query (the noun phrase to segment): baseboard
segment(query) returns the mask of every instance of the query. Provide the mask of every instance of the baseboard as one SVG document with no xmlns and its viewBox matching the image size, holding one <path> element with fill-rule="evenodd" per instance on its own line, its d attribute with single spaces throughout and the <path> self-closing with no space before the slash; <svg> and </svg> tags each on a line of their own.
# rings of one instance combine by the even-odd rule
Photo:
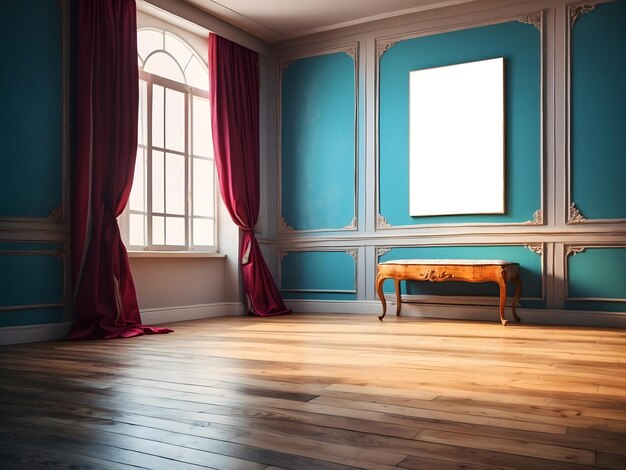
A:
<svg viewBox="0 0 626 470">
<path fill-rule="evenodd" d="M 575 326 L 626 328 L 626 312 L 582 311 L 551 309 L 532 309 L 518 308 L 517 312 L 522 320 L 522 324 L 545 324 Z M 499 323 L 499 315 L 497 306 L 472 306 L 437 304 L 411 304 L 403 302 L 401 316 L 406 317 L 417 317 L 468 320 L 491 321 Z M 380 315 L 382 310 L 380 301 L 335 301 L 313 300 L 287 300 L 286 305 L 296 313 L 316 313 L 371 314 Z M 396 302 L 387 301 L 387 318 L 395 317 Z M 507 306 L 506 315 L 512 321 L 510 310 Z M 516 324 L 511 321 L 510 325 Z"/>
<path fill-rule="evenodd" d="M 69 333 L 72 322 L 64 322 L 60 323 L 43 324 L 0 328 L 0 345 L 27 343 L 32 343 L 57 340 L 65 338 Z"/>
<path fill-rule="evenodd" d="M 580 311 L 548 309 L 527 309 L 519 308 L 518 313 L 522 320 L 522 324 L 553 324 L 558 325 L 626 328 L 626 312 Z M 223 316 L 243 315 L 244 305 L 235 301 L 210 304 L 146 309 L 142 310 L 142 321 L 147 324 L 160 324 Z M 497 307 L 487 306 L 437 305 L 426 305 L 403 303 L 401 316 L 488 321 L 499 322 Z M 380 315 L 382 311 L 380 301 L 334 301 L 312 300 L 288 300 L 286 305 L 297 313 L 327 313 Z M 71 322 L 0 328 L 0 345 L 41 342 L 64 339 L 70 331 Z M 395 317 L 395 302 L 388 301 L 388 318 Z"/>
<path fill-rule="evenodd" d="M 183 306 L 143 309 L 141 311 L 142 321 L 146 324 L 160 324 L 224 316 L 243 315 L 244 311 L 244 307 L 242 303 L 236 302 L 222 302 L 217 303 Z"/>
<path fill-rule="evenodd" d="M 223 316 L 243 315 L 244 307 L 242 303 L 236 302 L 221 302 L 208 304 L 159 308 L 142 309 L 141 314 L 143 323 L 152 325 Z M 58 340 L 66 338 L 70 330 L 71 322 L 45 324 L 0 328 L 0 345 L 27 343 Z"/>
</svg>

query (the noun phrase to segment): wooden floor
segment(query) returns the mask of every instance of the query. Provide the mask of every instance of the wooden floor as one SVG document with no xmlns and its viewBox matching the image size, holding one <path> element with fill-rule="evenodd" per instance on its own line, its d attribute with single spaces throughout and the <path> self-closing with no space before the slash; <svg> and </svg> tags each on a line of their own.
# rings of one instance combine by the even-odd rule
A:
<svg viewBox="0 0 626 470">
<path fill-rule="evenodd" d="M 175 324 L 175 334 L 109 341 L 55 342 L 0 347 L 0 469 L 72 468 L 225 469 L 459 469 L 498 468 L 529 469 L 626 468 L 626 330 L 498 324 L 391 317 L 380 323 L 374 315 L 310 315 L 271 318 L 229 317 Z"/>
</svg>

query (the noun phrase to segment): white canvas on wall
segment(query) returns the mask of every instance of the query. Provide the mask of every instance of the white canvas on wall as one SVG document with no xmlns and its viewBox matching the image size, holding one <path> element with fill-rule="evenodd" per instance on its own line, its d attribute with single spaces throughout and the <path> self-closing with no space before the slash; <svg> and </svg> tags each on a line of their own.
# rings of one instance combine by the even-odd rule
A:
<svg viewBox="0 0 626 470">
<path fill-rule="evenodd" d="M 409 118 L 410 144 L 409 168 L 410 186 L 410 216 L 456 215 L 461 214 L 501 214 L 505 212 L 504 182 L 504 58 L 487 60 L 414 71 L 410 72 Z"/>
</svg>

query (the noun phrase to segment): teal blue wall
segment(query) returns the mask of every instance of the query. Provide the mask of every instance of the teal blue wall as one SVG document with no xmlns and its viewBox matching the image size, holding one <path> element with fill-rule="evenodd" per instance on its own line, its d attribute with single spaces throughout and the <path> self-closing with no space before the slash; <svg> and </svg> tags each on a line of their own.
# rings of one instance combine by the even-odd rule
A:
<svg viewBox="0 0 626 470">
<path fill-rule="evenodd" d="M 434 33 L 417 19 L 408 21 L 401 29 L 384 24 L 353 35 L 360 51 L 357 122 L 358 186 L 355 193 L 345 183 L 352 184 L 354 148 L 345 147 L 346 160 L 338 157 L 318 160 L 317 145 L 344 148 L 346 135 L 353 137 L 353 86 L 353 64 L 344 53 L 331 53 L 297 60 L 283 72 L 281 141 L 282 161 L 282 215 L 295 232 L 276 236 L 276 251 L 307 250 L 312 259 L 321 256 L 316 251 L 343 244 L 358 247 L 362 257 L 355 267 L 363 286 L 373 286 L 377 261 L 402 258 L 504 259 L 520 263 L 523 286 L 522 306 L 532 309 L 564 310 L 626 312 L 626 246 L 626 184 L 626 0 L 603 3 L 580 12 L 572 24 L 576 3 L 507 7 L 485 10 L 477 3 L 471 21 L 463 14 L 435 21 L 431 28 L 449 32 Z M 490 59 L 504 57 L 505 77 L 505 213 L 416 217 L 409 216 L 409 77 L 410 71 Z M 336 253 L 321 263 L 295 258 L 282 260 L 281 268 L 296 279 L 299 269 L 307 271 L 301 287 L 353 278 Z M 402 292 L 411 295 L 446 296 L 498 296 L 496 284 L 408 282 Z M 357 200 L 359 225 L 356 231 L 337 234 L 301 234 L 296 231 L 345 227 L 354 211 L 354 195 Z M 286 292 L 288 298 L 340 299 L 326 283 L 326 293 Z M 319 44 L 303 44 L 278 51 L 303 57 Z M 572 201 L 581 212 L 585 223 L 578 223 L 568 212 Z M 377 297 L 371 289 L 357 292 L 357 300 L 371 301 Z M 327 117 L 344 115 L 345 129 L 337 136 L 338 124 Z M 525 247 L 541 240 L 543 256 Z M 570 244 L 588 249 L 577 255 L 567 254 Z M 454 193 L 442 175 L 441 193 Z M 389 246 L 391 251 L 378 259 L 376 249 Z M 328 44 L 340 44 L 343 38 L 329 34 Z M 555 322 L 583 316 L 560 314 Z M 393 294 L 393 282 L 385 283 L 385 292 Z M 493 23 L 499 17 L 512 19 Z M 331 98 L 331 91 L 343 96 Z"/>
<path fill-rule="evenodd" d="M 393 226 L 424 224 L 442 224 L 471 222 L 516 223 L 532 220 L 533 213 L 541 207 L 541 44 L 540 31 L 532 25 L 515 22 L 499 24 L 401 41 L 389 48 L 380 59 L 379 114 L 379 212 Z M 426 217 L 410 217 L 409 212 L 409 114 L 409 71 L 488 59 L 505 57 L 505 215 L 481 215 Z M 446 188 L 444 175 L 442 179 L 442 192 L 453 192 L 455 188 Z M 437 195 L 424 195 L 431 198 Z"/>
<path fill-rule="evenodd" d="M 0 217 L 46 217 L 52 209 L 62 206 L 62 181 L 61 136 L 62 128 L 62 13 L 57 0 L 5 0 L 0 6 L 2 13 L 0 23 L 0 88 L 4 91 L 0 108 L 0 150 L 3 156 L 0 160 Z"/>
<path fill-rule="evenodd" d="M 355 60 L 344 51 L 299 59 L 282 71 L 281 90 L 281 214 L 287 224 L 296 230 L 311 230 L 340 229 L 349 225 L 356 214 L 355 199 L 356 143 Z"/>
<path fill-rule="evenodd" d="M 579 17 L 572 28 L 570 50 L 571 60 L 570 183 L 570 199 L 590 223 L 595 219 L 626 219 L 626 186 L 624 182 L 626 169 L 626 0 L 598 5 L 594 10 Z M 567 282 L 567 296 L 565 308 L 575 310 L 606 311 L 626 311 L 626 246 L 599 247 L 592 241 L 583 252 L 569 255 L 566 260 Z"/>
<path fill-rule="evenodd" d="M 590 247 L 579 253 L 571 254 L 567 260 L 567 281 L 568 299 L 566 303 L 567 308 L 577 310 L 619 311 L 626 312 L 626 246 L 619 247 Z M 584 300 L 586 298 L 607 299 L 602 301 Z M 620 301 L 611 301 L 612 298 Z"/>
<path fill-rule="evenodd" d="M 300 251 L 287 253 L 281 259 L 281 266 L 280 287 L 285 298 L 340 300 L 356 300 L 357 289 L 356 284 L 356 261 L 350 254 L 343 250 L 339 251 Z"/>
<path fill-rule="evenodd" d="M 65 269 L 64 248 L 63 244 L 54 243 L 0 242 L 0 309 L 0 327 L 60 322 L 63 316 L 65 297 Z M 45 304 L 44 308 L 38 307 Z"/>
<path fill-rule="evenodd" d="M 626 171 L 626 1 L 597 5 L 595 10 L 578 18 L 573 28 L 571 38 L 571 199 L 587 219 L 626 219 L 626 186 L 623 181 Z"/>
<path fill-rule="evenodd" d="M 488 246 L 448 246 L 414 247 L 397 247 L 379 258 L 379 262 L 401 259 L 500 259 L 520 263 L 520 273 L 523 289 L 522 306 L 532 308 L 544 307 L 542 256 L 523 246 L 507 245 L 490 245 Z M 499 296 L 499 287 L 494 283 L 486 283 L 472 284 L 464 282 L 442 282 L 438 283 L 428 282 L 411 281 L 402 283 L 402 292 L 406 294 L 419 295 Z M 383 286 L 386 293 L 394 293 L 393 281 L 386 281 Z M 509 282 L 508 291 L 509 296 L 513 294 L 514 286 Z"/>
<path fill-rule="evenodd" d="M 65 283 L 66 275 L 66 244 L 57 240 L 64 237 L 64 222 L 45 219 L 53 209 L 62 208 L 64 187 L 62 145 L 63 127 L 63 3 L 55 0 L 6 0 L 0 4 L 0 88 L 3 92 L 0 116 L 0 224 L 12 224 L 9 233 L 12 241 L 0 239 L 0 327 L 20 326 L 61 322 L 64 318 L 66 295 Z M 51 236 L 56 237 L 57 243 L 20 241 L 32 239 L 47 240 Z"/>
</svg>

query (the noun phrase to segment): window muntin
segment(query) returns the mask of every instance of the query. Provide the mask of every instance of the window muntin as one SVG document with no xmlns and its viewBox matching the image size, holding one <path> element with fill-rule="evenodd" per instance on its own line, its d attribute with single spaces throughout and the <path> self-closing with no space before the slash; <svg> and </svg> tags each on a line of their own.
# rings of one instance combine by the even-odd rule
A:
<svg viewBox="0 0 626 470">
<path fill-rule="evenodd" d="M 123 232 L 130 249 L 149 250 L 191 250 L 214 251 L 216 247 L 215 238 L 215 167 L 211 137 L 210 104 L 208 93 L 208 70 L 190 46 L 171 33 L 150 28 L 138 31 L 139 87 L 140 100 L 137 157 L 134 180 L 128 206 L 122 219 Z"/>
</svg>

